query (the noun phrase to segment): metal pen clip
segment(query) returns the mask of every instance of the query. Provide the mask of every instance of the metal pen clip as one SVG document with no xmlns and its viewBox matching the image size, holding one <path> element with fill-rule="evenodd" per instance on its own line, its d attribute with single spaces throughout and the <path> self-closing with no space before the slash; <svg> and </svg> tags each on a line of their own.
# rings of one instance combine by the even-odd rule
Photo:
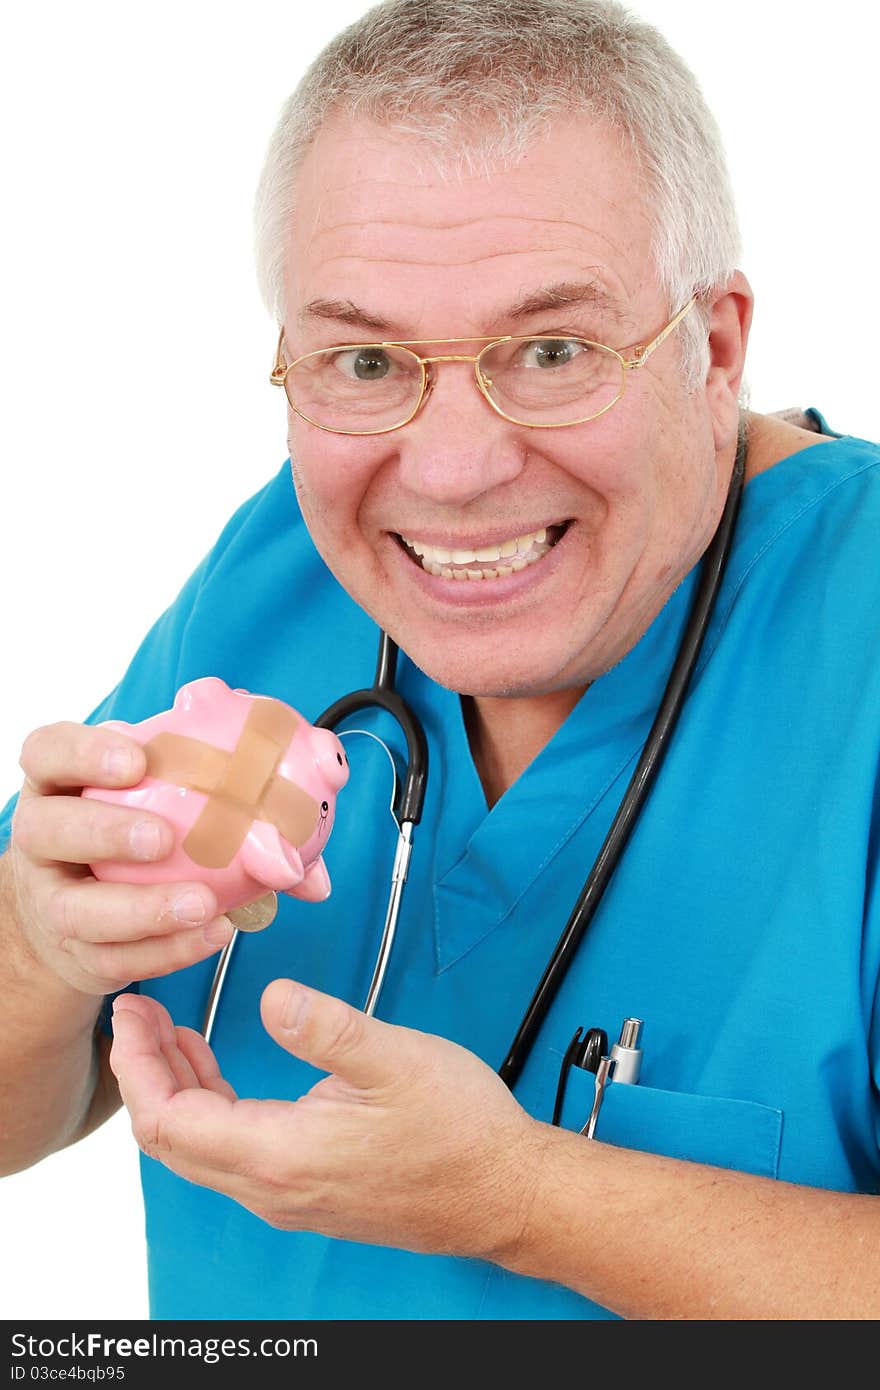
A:
<svg viewBox="0 0 880 1390">
<path fill-rule="evenodd" d="M 606 1087 L 612 1079 L 616 1063 L 614 1058 L 607 1055 L 601 1058 L 595 1076 L 593 1107 L 586 1123 L 580 1131 L 581 1135 L 589 1139 L 593 1138 Z"/>
<path fill-rule="evenodd" d="M 595 1073 L 602 1057 L 607 1050 L 607 1036 L 603 1029 L 591 1027 L 582 1037 L 583 1029 L 579 1027 L 568 1045 L 561 1064 L 552 1120 L 552 1124 L 557 1126 L 560 1124 L 568 1074 L 572 1066 Z"/>
</svg>

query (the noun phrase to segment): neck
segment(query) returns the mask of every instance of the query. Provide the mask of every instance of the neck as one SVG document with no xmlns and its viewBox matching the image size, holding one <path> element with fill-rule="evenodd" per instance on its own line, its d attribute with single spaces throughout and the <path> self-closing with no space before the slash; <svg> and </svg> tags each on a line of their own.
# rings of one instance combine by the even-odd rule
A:
<svg viewBox="0 0 880 1390">
<path fill-rule="evenodd" d="M 547 744 L 575 706 L 586 688 L 582 686 L 551 692 L 541 696 L 514 698 L 461 696 L 462 708 L 472 754 L 490 809 Z"/>
</svg>

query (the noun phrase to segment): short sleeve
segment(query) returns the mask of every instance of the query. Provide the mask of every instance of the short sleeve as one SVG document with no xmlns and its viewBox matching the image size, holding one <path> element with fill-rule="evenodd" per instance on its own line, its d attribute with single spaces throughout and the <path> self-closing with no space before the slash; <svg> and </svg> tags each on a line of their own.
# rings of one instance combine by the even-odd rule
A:
<svg viewBox="0 0 880 1390">
<path fill-rule="evenodd" d="M 863 937 L 863 961 L 866 968 L 865 995 L 871 1001 L 868 1044 L 875 1131 L 877 1146 L 880 1151 L 880 776 L 875 794 L 873 823 L 871 828 L 866 900 L 866 913 Z"/>
</svg>

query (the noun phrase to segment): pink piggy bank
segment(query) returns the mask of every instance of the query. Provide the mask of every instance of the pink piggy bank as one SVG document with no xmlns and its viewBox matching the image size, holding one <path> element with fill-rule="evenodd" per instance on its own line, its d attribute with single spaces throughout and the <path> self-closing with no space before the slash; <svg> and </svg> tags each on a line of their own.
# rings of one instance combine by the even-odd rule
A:
<svg viewBox="0 0 880 1390">
<path fill-rule="evenodd" d="M 102 861 L 89 866 L 98 879 L 128 883 L 200 881 L 214 889 L 221 913 L 251 902 L 269 890 L 288 891 L 302 885 L 298 896 L 320 901 L 328 896 L 331 884 L 322 856 L 334 819 L 336 793 L 348 781 L 349 767 L 341 742 L 331 731 L 314 727 L 288 705 L 278 700 L 232 689 L 217 677 L 203 677 L 181 687 L 171 708 L 136 724 L 108 720 L 102 727 L 116 728 L 141 743 L 147 756 L 147 773 L 136 786 L 119 790 L 85 787 L 81 795 L 147 810 L 163 817 L 176 829 L 175 847 L 170 855 L 153 863 Z"/>
</svg>

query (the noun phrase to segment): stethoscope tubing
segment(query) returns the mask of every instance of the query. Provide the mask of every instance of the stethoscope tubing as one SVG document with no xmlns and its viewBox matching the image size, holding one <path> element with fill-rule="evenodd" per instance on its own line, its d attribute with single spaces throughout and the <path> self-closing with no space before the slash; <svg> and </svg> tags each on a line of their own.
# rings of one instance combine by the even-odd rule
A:
<svg viewBox="0 0 880 1390">
<path fill-rule="evenodd" d="M 684 704 L 691 677 L 696 666 L 729 557 L 741 496 L 745 470 L 746 436 L 742 426 L 725 506 L 717 530 L 703 557 L 700 575 L 684 634 L 654 720 L 631 779 L 595 861 L 498 1072 L 510 1089 L 516 1084 L 542 1024 L 556 996 L 582 938 L 593 919 L 659 771 Z"/>
<path fill-rule="evenodd" d="M 316 726 L 335 730 L 343 720 L 367 708 L 376 707 L 384 709 L 397 721 L 405 737 L 407 746 L 406 772 L 402 782 L 399 806 L 395 808 L 396 820 L 414 825 L 420 821 L 423 809 L 428 770 L 428 750 L 426 736 L 420 721 L 393 686 L 399 649 L 389 636 L 381 631 L 374 685 L 341 697 L 332 704 L 313 722 Z"/>
</svg>

